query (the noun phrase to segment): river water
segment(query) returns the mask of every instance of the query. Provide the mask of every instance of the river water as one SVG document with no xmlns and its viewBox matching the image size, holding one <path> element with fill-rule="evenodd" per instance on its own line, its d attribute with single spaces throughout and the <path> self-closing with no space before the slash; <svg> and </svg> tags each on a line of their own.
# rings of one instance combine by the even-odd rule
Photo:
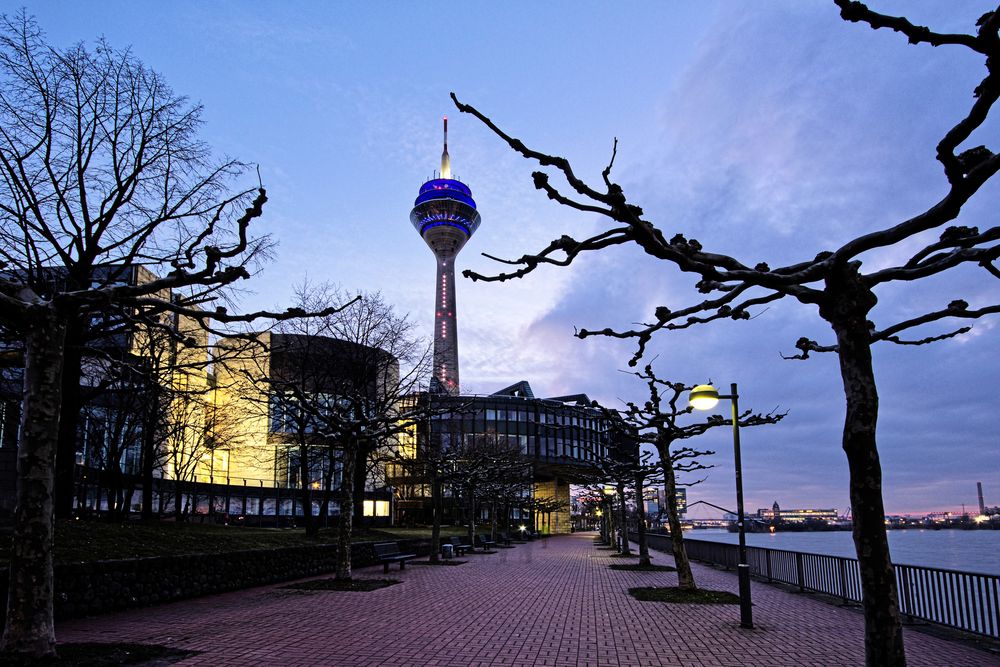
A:
<svg viewBox="0 0 1000 667">
<path fill-rule="evenodd" d="M 1000 575 L 1000 530 L 888 530 L 891 556 L 895 563 Z M 794 551 L 856 558 L 851 531 L 833 531 L 829 532 L 797 532 L 753 533 L 747 535 L 747 545 Z M 684 531 L 685 538 L 737 543 L 739 535 L 718 529 Z"/>
</svg>

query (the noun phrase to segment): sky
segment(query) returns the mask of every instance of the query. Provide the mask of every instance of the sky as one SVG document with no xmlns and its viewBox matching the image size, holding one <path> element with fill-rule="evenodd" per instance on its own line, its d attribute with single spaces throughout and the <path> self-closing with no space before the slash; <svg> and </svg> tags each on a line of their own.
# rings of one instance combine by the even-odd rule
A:
<svg viewBox="0 0 1000 667">
<path fill-rule="evenodd" d="M 516 2 L 502 3 L 195 2 L 35 2 L 28 7 L 54 46 L 89 43 L 103 35 L 114 47 L 129 47 L 179 93 L 204 106 L 202 136 L 218 153 L 258 165 L 269 197 L 261 225 L 279 243 L 275 260 L 248 284 L 244 308 L 288 306 L 297 283 L 330 281 L 350 292 L 377 291 L 431 335 L 434 259 L 407 219 L 419 187 L 439 166 L 442 115 L 448 115 L 452 172 L 471 187 L 484 222 L 458 258 L 457 268 L 495 274 L 502 268 L 481 253 L 515 259 L 566 233 L 579 239 L 602 228 L 600 218 L 559 207 L 532 187 L 532 164 L 514 154 L 478 120 L 453 108 L 452 91 L 531 147 L 570 158 L 576 173 L 596 185 L 618 139 L 613 179 L 663 232 L 697 238 L 706 249 L 773 266 L 801 260 L 923 211 L 945 194 L 945 178 L 934 157 L 937 141 L 966 112 L 985 69 L 981 60 L 956 47 L 911 46 L 898 34 L 841 21 L 833 2 Z M 651 319 L 655 306 L 684 307 L 700 300 L 691 278 L 626 246 L 582 256 L 568 268 L 546 267 L 521 280 L 503 283 L 457 281 L 462 393 L 489 393 L 525 378 L 539 397 L 583 393 L 612 407 L 644 399 L 645 386 L 625 371 L 635 344 L 601 338 L 576 339 L 574 328 L 624 328 Z M 832 336 L 813 308 L 782 300 L 744 322 L 726 322 L 658 336 L 646 352 L 659 376 L 687 384 L 738 382 L 741 407 L 789 412 L 782 423 L 741 433 L 746 506 L 849 508 L 847 463 L 840 446 L 845 402 L 836 356 L 785 362 L 800 335 L 830 344 Z M 987 318 L 964 337 L 922 347 L 877 346 L 873 351 L 880 396 L 879 442 L 887 513 L 919 513 L 976 508 L 976 481 L 983 482 L 987 504 L 1000 505 L 1000 450 L 996 426 L 998 321 Z M 996 284 L 982 273 L 962 269 L 940 279 L 881 289 L 873 318 L 881 327 L 964 297 L 974 307 L 996 302 Z M 989 2 L 873 2 L 870 7 L 945 31 L 969 32 Z M 732 439 L 726 428 L 699 438 L 697 447 L 714 451 L 704 482 L 688 490 L 689 500 L 734 505 Z M 997 182 L 984 187 L 963 212 L 959 224 L 991 226 L 1000 197 Z M 863 258 L 867 269 L 890 263 L 917 245 Z M 997 145 L 998 124 L 991 119 L 969 145 Z M 20 3 L 0 2 L 3 13 L 17 12 Z"/>
</svg>

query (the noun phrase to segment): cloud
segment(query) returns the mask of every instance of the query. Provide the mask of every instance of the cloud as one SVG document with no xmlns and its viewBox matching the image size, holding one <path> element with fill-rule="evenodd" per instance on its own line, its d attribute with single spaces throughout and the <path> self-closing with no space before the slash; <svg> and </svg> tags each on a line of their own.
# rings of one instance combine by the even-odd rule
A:
<svg viewBox="0 0 1000 667">
<path fill-rule="evenodd" d="M 627 193 L 668 236 L 679 230 L 700 240 L 708 250 L 734 254 L 749 264 L 765 259 L 773 266 L 806 259 L 868 231 L 892 225 L 934 204 L 946 186 L 933 147 L 950 125 L 965 114 L 978 71 L 955 52 L 914 48 L 890 33 L 876 34 L 840 22 L 828 9 L 787 3 L 721 14 L 676 86 L 658 93 L 659 133 L 639 155 L 621 154 L 617 178 Z M 809 505 L 847 509 L 847 462 L 839 446 L 845 402 L 836 357 L 829 354 L 806 363 L 781 361 L 800 335 L 831 343 L 832 333 L 813 307 L 787 301 L 773 305 L 751 322 L 728 322 L 657 336 L 647 353 L 664 377 L 687 382 L 737 380 L 749 407 L 766 410 L 778 405 L 791 412 L 783 423 L 748 434 L 744 458 L 748 505 Z M 967 376 L 989 385 L 996 332 L 993 320 L 976 324 L 976 335 L 916 349 L 879 345 L 873 352 L 882 395 L 879 437 L 885 472 L 886 508 L 895 512 L 951 507 L 975 492 L 968 481 L 976 474 L 997 477 L 996 446 L 987 417 L 993 411 L 981 398 L 964 410 L 940 403 L 949 390 L 959 394 Z M 576 260 L 572 280 L 552 306 L 524 331 L 526 348 L 564 351 L 556 342 L 576 327 L 625 329 L 650 318 L 655 305 L 685 306 L 703 299 L 691 289 L 692 279 L 630 247 L 607 250 Z M 635 347 L 599 338 L 576 343 L 571 359 L 550 353 L 544 377 L 556 387 L 575 384 L 605 401 L 641 397 L 642 384 L 619 372 Z M 941 279 L 883 288 L 873 318 L 881 327 L 943 306 L 958 295 L 984 305 L 995 301 L 995 286 L 979 271 L 961 270 Z M 728 433 L 715 433 L 704 438 L 717 466 L 691 494 L 725 505 L 732 492 L 732 456 Z M 866 271 L 893 265 L 911 255 L 921 244 L 909 242 L 865 257 Z M 969 209 L 964 224 L 989 224 L 989 208 L 980 204 Z M 545 354 L 537 355 L 534 368 L 545 369 Z M 995 189 L 981 194 L 996 202 Z"/>
</svg>

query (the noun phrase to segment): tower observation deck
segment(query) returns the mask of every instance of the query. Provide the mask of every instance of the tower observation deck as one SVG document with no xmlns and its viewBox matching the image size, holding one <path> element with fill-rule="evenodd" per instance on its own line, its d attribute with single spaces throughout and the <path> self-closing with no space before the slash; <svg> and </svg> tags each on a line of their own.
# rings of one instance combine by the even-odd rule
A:
<svg viewBox="0 0 1000 667">
<path fill-rule="evenodd" d="M 435 314 L 433 364 L 433 374 L 430 386 L 431 393 L 459 394 L 459 380 L 457 324 L 454 259 L 481 223 L 481 219 L 469 187 L 451 177 L 450 159 L 447 146 L 447 116 L 444 120 L 444 149 L 442 155 L 440 177 L 427 181 L 420 189 L 409 219 L 435 255 L 437 266 L 434 309 Z"/>
</svg>

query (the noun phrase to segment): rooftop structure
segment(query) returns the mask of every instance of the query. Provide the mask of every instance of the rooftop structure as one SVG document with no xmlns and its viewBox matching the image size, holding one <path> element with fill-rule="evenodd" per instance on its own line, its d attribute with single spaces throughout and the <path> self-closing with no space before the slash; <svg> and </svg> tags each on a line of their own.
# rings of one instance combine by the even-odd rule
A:
<svg viewBox="0 0 1000 667">
<path fill-rule="evenodd" d="M 434 307 L 435 311 L 433 370 L 430 392 L 458 395 L 459 390 L 458 346 L 454 264 L 455 258 L 478 227 L 481 219 L 469 187 L 452 177 L 447 144 L 447 116 L 444 120 L 444 149 L 442 154 L 440 177 L 429 180 L 421 186 L 409 219 L 435 255 L 437 266 Z"/>
</svg>

